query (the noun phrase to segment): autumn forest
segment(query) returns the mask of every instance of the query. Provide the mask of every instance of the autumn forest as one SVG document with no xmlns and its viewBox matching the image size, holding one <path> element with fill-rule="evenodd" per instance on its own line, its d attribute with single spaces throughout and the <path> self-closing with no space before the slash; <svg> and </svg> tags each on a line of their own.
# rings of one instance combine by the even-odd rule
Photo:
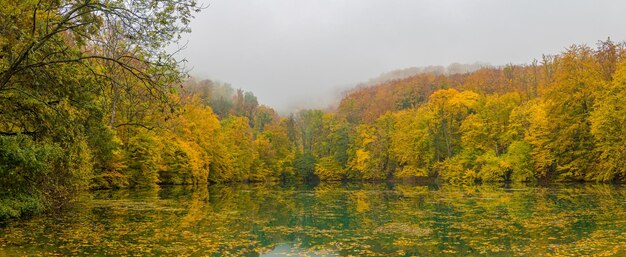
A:
<svg viewBox="0 0 626 257">
<path fill-rule="evenodd" d="M 89 190 L 131 188 L 151 188 L 167 185 L 193 185 L 270 182 L 365 181 L 432 181 L 465 185 L 496 183 L 619 182 L 626 180 L 626 44 L 603 39 L 595 45 L 570 45 L 561 53 L 538 56 L 534 62 L 522 65 L 486 66 L 473 72 L 456 74 L 431 72 L 354 88 L 346 92 L 335 108 L 299 110 L 284 116 L 258 101 L 254 93 L 235 88 L 227 83 L 188 77 L 184 64 L 164 49 L 190 30 L 188 25 L 194 14 L 204 8 L 191 1 L 24 1 L 0 0 L 0 81 L 0 220 L 27 216 L 63 207 L 74 200 L 79 193 Z"/>
</svg>

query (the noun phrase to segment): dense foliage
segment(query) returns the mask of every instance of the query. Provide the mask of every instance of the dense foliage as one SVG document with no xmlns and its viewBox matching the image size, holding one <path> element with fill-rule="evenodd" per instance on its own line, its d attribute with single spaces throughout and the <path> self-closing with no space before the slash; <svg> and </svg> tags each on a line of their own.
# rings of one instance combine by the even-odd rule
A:
<svg viewBox="0 0 626 257">
<path fill-rule="evenodd" d="M 63 206 L 80 191 L 94 185 L 101 186 L 151 185 L 159 180 L 156 169 L 161 166 L 161 156 L 156 155 L 156 133 L 137 129 L 168 117 L 174 110 L 173 87 L 184 78 L 179 62 L 163 50 L 166 45 L 177 40 L 181 34 L 189 31 L 188 24 L 191 17 L 199 8 L 193 0 L 149 1 L 123 0 L 90 0 L 30 1 L 0 0 L 0 111 L 0 219 L 26 215 L 51 207 Z"/>
<path fill-rule="evenodd" d="M 484 68 L 468 74 L 444 75 L 423 74 L 370 87 L 358 88 L 343 99 L 337 112 L 339 119 L 349 123 L 353 130 L 350 174 L 358 173 L 361 178 L 379 178 L 432 177 L 460 183 L 471 183 L 493 181 L 622 181 L 626 174 L 626 167 L 623 162 L 624 145 L 624 88 L 626 75 L 625 46 L 608 40 L 599 42 L 596 49 L 582 45 L 574 45 L 561 54 L 553 56 L 543 56 L 542 61 L 526 65 L 509 65 L 499 68 Z"/>
</svg>

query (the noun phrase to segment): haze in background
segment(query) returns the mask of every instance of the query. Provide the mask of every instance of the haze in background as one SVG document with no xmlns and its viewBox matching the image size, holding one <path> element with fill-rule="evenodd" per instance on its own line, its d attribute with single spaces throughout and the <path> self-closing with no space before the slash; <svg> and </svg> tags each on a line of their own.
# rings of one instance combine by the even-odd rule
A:
<svg viewBox="0 0 626 257">
<path fill-rule="evenodd" d="M 560 53 L 564 47 L 576 43 L 594 44 L 609 37 L 616 42 L 626 40 L 626 16 L 622 15 L 626 7 L 626 1 L 575 1 L 571 0 L 555 1 L 533 0 L 515 1 L 493 0 L 471 1 L 433 1 L 330 0 L 214 0 L 205 2 L 208 6 L 192 23 L 193 32 L 187 36 L 188 46 L 180 55 L 188 60 L 187 66 L 193 69 L 191 75 L 231 83 L 233 87 L 255 92 L 260 102 L 271 106 L 283 113 L 302 108 L 323 108 L 335 102 L 343 91 L 384 73 L 400 69 L 457 63 L 473 64 L 477 62 L 495 65 L 528 63 L 544 54 Z"/>
</svg>

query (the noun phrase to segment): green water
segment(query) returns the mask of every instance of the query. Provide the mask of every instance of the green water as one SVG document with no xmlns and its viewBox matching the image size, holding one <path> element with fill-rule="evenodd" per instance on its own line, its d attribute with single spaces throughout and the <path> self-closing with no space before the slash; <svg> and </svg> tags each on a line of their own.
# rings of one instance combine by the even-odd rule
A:
<svg viewBox="0 0 626 257">
<path fill-rule="evenodd" d="M 626 188 L 612 185 L 561 185 L 549 187 L 479 186 L 359 184 L 323 184 L 313 186 L 249 185 L 201 187 L 197 188 L 177 186 L 151 190 L 100 191 L 83 195 L 81 201 L 61 212 L 43 215 L 22 221 L 13 221 L 0 227 L 0 256 L 103 255 L 138 256 L 412 256 L 570 256 L 602 255 L 626 256 Z"/>
</svg>

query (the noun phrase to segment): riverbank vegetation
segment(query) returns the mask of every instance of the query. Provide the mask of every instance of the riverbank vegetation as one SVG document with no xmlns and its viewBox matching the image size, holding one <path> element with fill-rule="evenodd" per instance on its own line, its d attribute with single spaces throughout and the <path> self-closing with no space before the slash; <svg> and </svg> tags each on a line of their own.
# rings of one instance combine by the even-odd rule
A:
<svg viewBox="0 0 626 257">
<path fill-rule="evenodd" d="M 302 110 L 286 117 L 259 103 L 253 93 L 234 89 L 228 84 L 205 80 L 186 79 L 182 64 L 163 49 L 189 31 L 188 22 L 199 8 L 194 1 L 22 1 L 2 0 L 0 49 L 0 219 L 22 216 L 65 205 L 81 190 L 132 187 L 152 187 L 162 184 L 200 184 L 251 181 L 366 180 L 435 178 L 457 183 L 559 181 L 623 181 L 626 176 L 626 109 L 626 68 L 624 44 L 601 40 L 596 47 L 574 45 L 557 55 L 545 56 L 531 64 L 484 68 L 465 74 L 422 74 L 355 89 L 347 93 L 336 110 Z"/>
</svg>

